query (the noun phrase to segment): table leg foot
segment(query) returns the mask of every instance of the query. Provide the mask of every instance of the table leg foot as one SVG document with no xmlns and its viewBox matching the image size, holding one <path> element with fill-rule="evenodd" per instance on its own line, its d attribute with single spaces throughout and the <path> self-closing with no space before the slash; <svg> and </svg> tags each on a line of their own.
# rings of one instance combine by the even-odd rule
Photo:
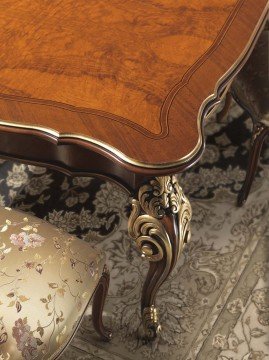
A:
<svg viewBox="0 0 269 360">
<path fill-rule="evenodd" d="M 158 312 L 157 308 L 153 305 L 152 306 L 143 308 L 142 319 L 145 338 L 150 340 L 156 338 L 160 332 L 161 330 L 161 326 L 159 321 Z"/>
<path fill-rule="evenodd" d="M 128 226 L 130 235 L 135 241 L 142 254 L 142 257 L 150 261 L 150 266 L 143 288 L 141 303 L 141 310 L 146 339 L 154 339 L 161 329 L 155 304 L 156 296 L 160 287 L 172 271 L 185 244 L 190 239 L 190 222 L 192 213 L 190 204 L 179 185 L 175 176 L 164 176 L 154 178 L 148 183 L 141 186 L 138 192 L 138 196 L 132 200 L 132 209 Z"/>
</svg>

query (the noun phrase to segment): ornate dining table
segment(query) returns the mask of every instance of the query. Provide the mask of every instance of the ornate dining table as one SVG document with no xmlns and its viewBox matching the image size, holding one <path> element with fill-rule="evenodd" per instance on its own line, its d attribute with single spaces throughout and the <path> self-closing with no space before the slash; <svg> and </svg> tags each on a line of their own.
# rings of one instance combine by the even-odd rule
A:
<svg viewBox="0 0 269 360">
<path fill-rule="evenodd" d="M 114 180 L 129 191 L 132 204 L 128 226 L 130 236 L 134 239 L 144 258 L 149 260 L 149 268 L 142 292 L 141 309 L 145 335 L 149 339 L 154 338 L 160 329 L 156 303 L 157 292 L 174 268 L 185 244 L 190 239 L 191 205 L 177 181 L 175 174 L 183 171 L 196 163 L 202 155 L 205 144 L 203 128 L 207 118 L 217 107 L 235 77 L 249 57 L 268 17 L 268 0 L 95 0 L 0 0 L 0 157 L 54 168 L 72 175 L 96 175 Z"/>
</svg>

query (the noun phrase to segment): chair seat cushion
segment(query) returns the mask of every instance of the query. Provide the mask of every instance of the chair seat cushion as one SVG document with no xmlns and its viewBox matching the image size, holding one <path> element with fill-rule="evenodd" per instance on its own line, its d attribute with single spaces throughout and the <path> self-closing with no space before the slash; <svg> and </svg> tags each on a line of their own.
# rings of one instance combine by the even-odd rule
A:
<svg viewBox="0 0 269 360">
<path fill-rule="evenodd" d="M 105 260 L 102 254 L 85 242 L 70 235 L 42 220 L 19 211 L 1 207 L 0 212 L 0 359 L 51 359 L 65 347 L 73 335 L 89 303 L 103 271 Z"/>
</svg>

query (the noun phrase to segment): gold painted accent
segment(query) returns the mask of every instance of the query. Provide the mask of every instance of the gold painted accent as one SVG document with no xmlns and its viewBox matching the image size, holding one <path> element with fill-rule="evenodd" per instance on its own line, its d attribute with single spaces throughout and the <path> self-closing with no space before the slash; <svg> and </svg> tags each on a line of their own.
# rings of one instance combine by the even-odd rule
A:
<svg viewBox="0 0 269 360">
<path fill-rule="evenodd" d="M 148 244 L 144 245 L 143 245 L 141 249 L 142 253 L 141 257 L 142 256 L 143 257 L 147 257 L 148 255 L 148 257 L 153 255 L 153 250 L 150 245 L 146 245 Z"/>
<path fill-rule="evenodd" d="M 171 263 L 170 255 L 172 250 L 170 240 L 168 235 L 164 227 L 161 222 L 157 219 L 147 214 L 144 214 L 141 206 L 138 200 L 134 199 L 132 201 L 132 211 L 129 220 L 129 232 L 130 236 L 136 240 L 136 244 L 139 249 L 142 253 L 143 257 L 146 258 L 150 261 L 160 261 L 163 257 L 163 247 L 165 247 L 166 252 L 168 255 L 168 262 Z M 146 245 L 149 250 L 143 253 L 143 249 Z M 160 242 L 162 245 L 161 247 Z"/>
<path fill-rule="evenodd" d="M 262 30 L 263 24 L 267 22 L 269 7 L 269 3 L 268 3 L 250 38 L 243 51 L 240 55 L 237 60 L 230 68 L 217 82 L 214 89 L 214 93 L 208 96 L 202 103 L 199 110 L 197 118 L 198 140 L 196 145 L 192 151 L 176 161 L 165 163 L 157 163 L 151 164 L 135 160 L 114 147 L 104 142 L 82 134 L 66 133 L 60 133 L 53 129 L 41 126 L 29 125 L 6 121 L 0 119 L 0 126 L 34 130 L 53 136 L 58 141 L 64 138 L 67 139 L 79 139 L 93 144 L 100 148 L 105 150 L 129 164 L 132 165 L 143 168 L 152 169 L 167 169 L 176 167 L 190 162 L 200 150 L 201 148 L 205 146 L 202 125 L 203 120 L 208 117 L 209 113 L 220 103 L 218 92 L 225 80 L 229 78 L 234 72 L 238 73 L 243 66 L 255 45 L 255 41 Z M 214 101 L 214 102 L 206 115 L 202 116 L 206 107 L 210 101 Z M 226 87 L 227 88 L 231 82 L 227 82 Z"/>
<path fill-rule="evenodd" d="M 171 217 L 174 222 L 176 242 L 178 243 L 178 256 L 180 255 L 185 244 L 190 239 L 190 224 L 192 213 L 191 206 L 178 183 L 175 176 L 165 176 L 163 177 L 157 177 L 141 187 L 138 192 L 138 199 L 132 199 L 132 209 L 128 226 L 130 236 L 135 240 L 138 248 L 142 253 L 142 256 L 152 262 L 165 261 L 165 267 L 155 284 L 156 288 L 165 280 L 171 271 L 173 258 L 173 247 L 165 222 L 165 217 Z M 153 329 L 157 330 L 155 322 L 149 321 L 149 316 L 147 311 L 145 316 L 143 311 L 143 321 L 146 333 L 153 333 Z"/>
<path fill-rule="evenodd" d="M 165 215 L 165 211 L 168 209 L 175 214 L 179 211 L 180 198 L 183 194 L 182 190 L 179 186 L 177 182 L 175 177 L 167 176 L 162 177 L 157 177 L 150 182 L 150 186 L 147 184 L 141 187 L 138 194 L 139 200 L 145 212 L 152 216 L 160 219 Z"/>
<path fill-rule="evenodd" d="M 260 135 L 264 130 L 265 129 L 269 127 L 261 122 L 259 122 L 255 124 L 254 127 L 253 133 L 251 141 L 251 146 L 253 146 L 256 139 L 256 138 L 260 136 Z"/>
<path fill-rule="evenodd" d="M 192 214 L 191 206 L 187 198 L 179 185 L 175 176 L 155 177 L 151 182 L 140 187 L 138 194 L 138 199 L 132 199 L 132 211 L 129 219 L 129 223 L 128 227 L 130 236 L 135 240 L 137 245 L 144 257 L 151 261 L 158 261 L 162 259 L 164 248 L 167 258 L 167 268 L 170 268 L 171 246 L 169 236 L 163 224 L 160 220 L 165 216 L 171 214 L 176 216 L 176 224 L 178 231 L 178 236 L 180 243 L 180 247 L 179 254 L 182 250 L 184 245 L 190 239 L 190 222 Z"/>
<path fill-rule="evenodd" d="M 145 334 L 146 338 L 151 339 L 155 337 L 159 334 L 161 330 L 161 326 L 159 323 L 158 311 L 153 304 L 151 307 L 144 308 L 143 315 L 143 326 L 146 333 Z"/>
</svg>

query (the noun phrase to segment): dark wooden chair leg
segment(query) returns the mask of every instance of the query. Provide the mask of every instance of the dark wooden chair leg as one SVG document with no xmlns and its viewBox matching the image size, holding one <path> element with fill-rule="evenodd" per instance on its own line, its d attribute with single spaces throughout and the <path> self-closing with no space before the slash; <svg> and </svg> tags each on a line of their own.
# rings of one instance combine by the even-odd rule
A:
<svg viewBox="0 0 269 360">
<path fill-rule="evenodd" d="M 252 141 L 247 170 L 246 177 L 243 185 L 238 196 L 237 203 L 238 206 L 242 206 L 246 201 L 250 191 L 256 172 L 261 151 L 264 141 L 267 135 L 269 135 L 269 127 L 259 122 L 254 125 Z"/>
<path fill-rule="evenodd" d="M 220 122 L 227 114 L 232 102 L 232 95 L 230 91 L 228 91 L 225 98 L 225 102 L 223 107 L 221 111 L 220 111 L 216 114 L 216 118 L 217 122 Z"/>
<path fill-rule="evenodd" d="M 92 313 L 92 317 L 93 325 L 96 331 L 101 337 L 103 341 L 108 341 L 111 339 L 112 333 L 110 330 L 105 328 L 103 324 L 103 310 L 105 301 L 108 291 L 110 278 L 108 269 L 105 267 L 102 275 L 100 279 L 93 298 Z"/>
</svg>

